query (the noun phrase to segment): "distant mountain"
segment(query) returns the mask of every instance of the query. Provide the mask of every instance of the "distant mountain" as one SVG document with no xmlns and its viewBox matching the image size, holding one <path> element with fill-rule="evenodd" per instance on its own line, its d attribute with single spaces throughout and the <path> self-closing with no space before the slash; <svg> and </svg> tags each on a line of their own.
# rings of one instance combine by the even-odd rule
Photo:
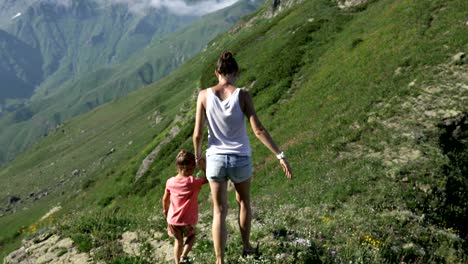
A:
<svg viewBox="0 0 468 264">
<path fill-rule="evenodd" d="M 170 72 L 205 47 L 206 43 L 229 28 L 245 14 L 251 12 L 257 8 L 261 2 L 241 1 L 231 7 L 205 16 L 201 19 L 194 22 L 189 26 L 162 39 L 155 39 L 145 48 L 137 52 L 126 61 L 111 67 L 103 67 L 89 74 L 84 75 L 76 80 L 71 80 L 60 87 L 55 93 L 42 97 L 36 96 L 31 104 L 36 107 L 49 110 L 55 108 L 54 112 L 58 112 L 67 117 L 73 116 L 91 109 L 98 105 L 116 98 L 129 92 L 139 87 L 153 83 Z M 52 103 L 48 101 L 59 102 L 55 98 L 61 98 L 64 103 Z"/>
<path fill-rule="evenodd" d="M 196 16 L 179 16 L 162 9 L 152 9 L 143 14 L 132 12 L 125 4 L 114 4 L 105 6 L 93 0 L 72 0 L 69 5 L 60 5 L 50 1 L 41 1 L 31 5 L 17 21 L 8 28 L 9 32 L 30 45 L 41 50 L 44 60 L 42 68 L 47 79 L 46 88 L 40 88 L 38 94 L 50 92 L 50 90 L 60 86 L 62 82 L 80 74 L 91 72 L 102 66 L 116 64 L 126 59 L 132 54 L 145 46 L 155 38 L 160 38 L 185 26 L 194 20 Z"/>
<path fill-rule="evenodd" d="M 5 106 L 5 100 L 29 99 L 36 86 L 35 97 L 41 97 L 60 87 L 64 82 L 72 79 L 81 74 L 86 74 L 104 66 L 114 65 L 125 60 L 134 53 L 149 44 L 152 40 L 161 38 L 191 23 L 197 17 L 190 15 L 179 16 L 163 9 L 150 9 L 144 13 L 136 13 L 130 10 L 127 5 L 121 4 L 106 5 L 100 0 L 74 0 L 66 1 L 61 4 L 56 1 L 22 0 L 18 1 L 0 0 L 0 14 L 4 17 L 8 17 L 18 11 L 7 27 L 8 32 L 2 31 L 0 35 L 2 59 L 0 69 L 0 107 L 3 111 L 12 109 Z"/>
<path fill-rule="evenodd" d="M 240 17 L 256 9 L 263 1 L 242 0 L 227 8 L 202 17 L 192 16 L 181 16 L 156 8 L 145 14 L 135 13 L 122 4 L 118 5 L 103 6 L 88 0 L 81 2 L 73 2 L 72 6 L 59 6 L 44 2 L 34 4 L 28 10 L 9 30 L 33 48 L 40 49 L 44 60 L 43 64 L 44 80 L 29 102 L 14 112 L 4 114 L 0 119 L 0 163 L 7 161 L 36 141 L 38 137 L 47 134 L 49 130 L 67 119 L 87 111 L 160 79 L 204 48 L 209 41 L 232 26 Z"/>
<path fill-rule="evenodd" d="M 40 67 L 42 64 L 42 59 L 40 51 L 2 30 L 0 30 L 0 108 L 0 113 L 6 110 L 13 110 L 15 104 L 11 102 L 6 102 L 6 98 L 14 99 L 29 98 L 38 84 L 42 81 L 42 71 Z"/>
<path fill-rule="evenodd" d="M 20 17 L 25 10 L 33 3 L 38 1 L 40 0 L 0 0 L 0 28 L 4 28 L 8 26 L 9 24 L 14 23 L 15 20 Z"/>
</svg>

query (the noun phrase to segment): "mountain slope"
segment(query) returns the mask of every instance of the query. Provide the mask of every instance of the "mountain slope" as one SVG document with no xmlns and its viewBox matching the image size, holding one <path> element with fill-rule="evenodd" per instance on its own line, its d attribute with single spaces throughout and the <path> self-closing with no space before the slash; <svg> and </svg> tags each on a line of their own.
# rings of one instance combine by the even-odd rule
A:
<svg viewBox="0 0 468 264">
<path fill-rule="evenodd" d="M 1 0 L 0 3 L 0 28 L 4 29 L 6 28 L 12 23 L 28 8 L 26 7 L 39 0 Z"/>
<path fill-rule="evenodd" d="M 51 76 L 50 84 L 39 90 L 38 96 L 45 92 L 49 92 L 64 80 L 70 79 L 74 75 L 90 72 L 104 65 L 114 64 L 124 60 L 134 52 L 145 46 L 154 38 L 161 37 L 178 29 L 188 24 L 196 18 L 192 16 L 178 16 L 166 11 L 156 9 L 150 10 L 145 14 L 132 13 L 126 5 L 116 4 L 105 6 L 93 0 L 78 1 L 74 0 L 68 5 L 61 5 L 54 2 L 40 1 L 30 6 L 24 14 L 9 28 L 9 32 L 30 45 L 40 49 L 44 58 L 43 70 L 46 76 Z"/>
<path fill-rule="evenodd" d="M 241 66 L 241 75 L 237 85 L 247 87 L 252 94 L 260 117 L 292 164 L 295 176 L 293 181 L 287 183 L 274 157 L 257 141 L 252 141 L 255 172 L 252 185 L 254 213 L 253 240 L 259 242 L 262 255 L 259 260 L 242 260 L 234 212 L 230 213 L 228 223 L 231 236 L 228 243 L 227 256 L 229 262 L 299 263 L 348 262 L 380 263 L 409 262 L 463 263 L 467 261 L 466 230 L 467 211 L 466 160 L 468 147 L 466 133 L 467 64 L 463 54 L 467 50 L 466 18 L 463 11 L 468 9 L 466 1 L 409 1 L 379 0 L 341 11 L 333 1 L 317 0 L 313 1 L 267 1 L 260 11 L 236 25 L 230 32 L 213 40 L 207 50 L 196 56 L 163 80 L 73 120 L 57 130 L 0 172 L 1 184 L 23 198 L 24 204 L 10 208 L 29 208 L 0 218 L 0 224 L 14 231 L 0 234 L 6 249 L 13 249 L 15 243 L 8 240 L 16 230 L 35 237 L 40 228 L 72 239 L 79 250 L 93 253 L 94 260 L 148 262 L 161 260 L 151 243 L 155 238 L 166 245 L 172 243 L 164 233 L 165 220 L 160 214 L 159 203 L 165 180 L 174 174 L 173 159 L 179 148 L 191 149 L 195 96 L 199 88 L 214 85 L 213 67 L 217 57 L 224 49 L 233 50 Z M 194 259 L 211 263 L 214 259 L 209 232 L 211 206 L 208 189 L 204 189 L 201 195 L 200 235 L 193 252 Z M 132 245 L 143 250 L 139 257 L 123 251 L 120 238 L 128 231 L 138 232 L 142 237 Z M 159 152 L 146 173 L 136 181 L 135 175 L 143 159 L 158 147 Z M 47 188 L 49 195 L 32 204 L 27 194 L 33 188 Z M 49 223 L 37 219 L 59 202 L 63 208 Z M 230 207 L 236 207 L 234 195 L 229 193 Z"/>
<path fill-rule="evenodd" d="M 96 107 L 126 94 L 131 91 L 160 79 L 203 48 L 209 40 L 228 29 L 243 15 L 256 9 L 263 1 L 239 1 L 238 3 L 223 10 L 203 16 L 189 26 L 171 34 L 162 31 L 174 30 L 195 17 L 181 17 L 172 23 L 178 16 L 165 14 L 162 10 L 150 13 L 143 17 L 131 13 L 122 5 L 111 5 L 111 9 L 95 10 L 92 6 L 78 7 L 63 7 L 46 4 L 31 9 L 23 19 L 29 22 L 18 22 L 15 31 L 25 39 L 29 38 L 32 44 L 40 46 L 42 50 L 51 50 L 59 55 L 45 56 L 49 58 L 60 57 L 60 65 L 56 72 L 47 78 L 43 84 L 37 89 L 31 101 L 19 110 L 7 114 L 0 119 L 0 146 L 0 163 L 7 162 L 24 150 L 52 128 L 69 118 L 88 111 Z M 52 7 L 50 23 L 29 25 L 31 21 L 35 21 L 38 12 L 45 12 Z M 65 40 L 60 44 L 56 43 L 57 36 L 51 33 L 45 34 L 40 43 L 30 36 L 40 35 L 47 27 L 58 28 L 59 39 Z M 102 35 L 98 44 L 89 44 L 89 35 L 95 36 Z M 87 12 L 93 12 L 92 16 L 78 23 Z M 126 26 L 118 38 L 101 34 L 115 35 Z M 73 24 L 72 30 L 62 30 L 69 27 L 61 25 Z M 112 54 L 112 61 L 106 62 L 106 58 Z M 112 23 L 122 23 L 117 28 Z M 63 51 L 53 45 L 63 46 Z M 87 47 L 84 48 L 80 46 L 84 41 Z M 112 17 L 123 17 L 121 21 Z M 96 17 L 102 20 L 96 22 Z M 74 40 L 80 34 L 84 35 Z M 144 49 L 138 49 L 146 44 Z M 73 15 L 76 11 L 80 15 Z M 114 46 L 114 49 L 105 49 Z M 60 54 L 64 52 L 68 55 Z"/>
<path fill-rule="evenodd" d="M 4 31 L 0 29 L 0 78 L 2 82 L 0 89 L 0 115 L 7 99 L 25 99 L 30 97 L 37 85 L 42 79 L 42 74 L 41 70 L 36 68 L 37 65 L 41 65 L 42 58 L 40 52 L 32 47 Z"/>
</svg>

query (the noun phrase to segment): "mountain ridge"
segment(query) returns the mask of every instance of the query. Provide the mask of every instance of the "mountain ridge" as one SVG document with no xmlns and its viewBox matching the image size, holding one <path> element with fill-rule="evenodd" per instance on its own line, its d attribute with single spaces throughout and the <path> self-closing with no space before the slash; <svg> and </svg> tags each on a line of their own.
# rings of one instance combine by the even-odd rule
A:
<svg viewBox="0 0 468 264">
<path fill-rule="evenodd" d="M 36 64 L 40 64 L 42 59 L 38 50 L 32 47 L 6 32 L 0 29 L 0 77 L 3 81 L 2 88 L 0 91 L 0 108 L 5 105 L 6 111 L 12 111 L 15 106 L 10 106 L 6 105 L 6 99 L 25 98 L 31 96 L 38 83 L 42 80 L 42 72 L 34 67 Z M 2 109 L 0 109 L 0 113 L 1 115 Z"/>
<path fill-rule="evenodd" d="M 26 8 L 37 0 L 4 0 L 0 1 L 0 29 L 4 29 L 8 28 L 9 24 L 10 24 L 24 12 Z"/>
</svg>

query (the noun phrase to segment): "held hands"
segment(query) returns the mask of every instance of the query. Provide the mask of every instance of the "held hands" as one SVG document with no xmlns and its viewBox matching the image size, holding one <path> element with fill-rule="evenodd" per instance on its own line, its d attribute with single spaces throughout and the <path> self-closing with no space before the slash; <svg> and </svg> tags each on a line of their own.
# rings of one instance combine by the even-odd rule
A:
<svg viewBox="0 0 468 264">
<path fill-rule="evenodd" d="M 281 165 L 283 170 L 286 175 L 286 177 L 290 180 L 291 180 L 293 176 L 292 174 L 292 170 L 289 164 L 286 159 L 287 158 L 281 158 L 283 159 L 279 159 Z"/>
<path fill-rule="evenodd" d="M 205 156 L 201 156 L 196 158 L 196 164 L 202 171 L 206 173 L 206 158 Z"/>
</svg>

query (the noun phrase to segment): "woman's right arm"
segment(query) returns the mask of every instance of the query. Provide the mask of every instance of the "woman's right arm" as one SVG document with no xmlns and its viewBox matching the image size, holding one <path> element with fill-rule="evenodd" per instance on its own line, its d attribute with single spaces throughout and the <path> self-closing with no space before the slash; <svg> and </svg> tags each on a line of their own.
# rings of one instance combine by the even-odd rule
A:
<svg viewBox="0 0 468 264">
<path fill-rule="evenodd" d="M 202 144 L 204 135 L 204 131 L 206 120 L 205 112 L 206 90 L 203 90 L 199 93 L 197 101 L 196 110 L 195 125 L 193 135 L 193 142 L 195 154 L 196 162 L 198 166 L 205 170 L 205 158 L 202 152 Z"/>
<path fill-rule="evenodd" d="M 259 140 L 272 152 L 277 156 L 281 153 L 281 152 L 269 133 L 266 129 L 262 124 L 256 114 L 251 95 L 247 91 L 243 91 L 243 104 L 242 108 L 244 113 L 248 119 L 254 133 Z M 286 159 L 287 158 L 282 158 L 279 160 L 284 172 L 289 180 L 292 178 L 292 171 L 290 166 Z"/>
</svg>

